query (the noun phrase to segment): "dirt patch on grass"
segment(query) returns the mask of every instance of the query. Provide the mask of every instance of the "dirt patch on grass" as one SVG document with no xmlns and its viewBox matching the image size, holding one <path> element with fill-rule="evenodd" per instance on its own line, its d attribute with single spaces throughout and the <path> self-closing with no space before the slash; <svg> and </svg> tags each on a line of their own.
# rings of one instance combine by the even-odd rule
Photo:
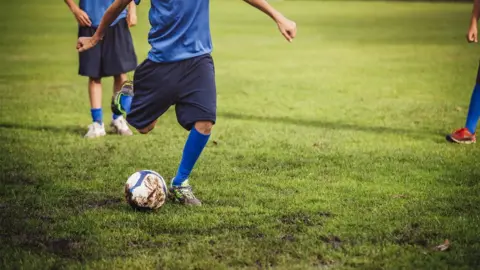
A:
<svg viewBox="0 0 480 270">
<path fill-rule="evenodd" d="M 89 208 L 100 208 L 107 207 L 120 204 L 121 203 L 123 203 L 123 199 L 119 198 L 106 198 L 108 199 L 104 199 L 93 201 L 91 201 L 87 202 L 86 206 Z"/>
<path fill-rule="evenodd" d="M 294 212 L 292 213 L 286 214 L 280 217 L 279 220 L 282 224 L 288 225 L 303 224 L 301 225 L 311 226 L 322 225 L 324 218 L 327 218 L 332 216 L 332 214 L 328 212 L 311 213 L 299 212 Z"/>
<path fill-rule="evenodd" d="M 128 242 L 128 247 L 135 248 L 163 248 L 170 247 L 173 245 L 169 242 L 152 241 L 148 240 L 133 240 Z"/>
<path fill-rule="evenodd" d="M 261 239 L 265 238 L 265 234 L 256 230 L 251 230 L 253 231 L 249 231 L 244 234 L 246 236 L 249 238 L 254 239 Z"/>
<path fill-rule="evenodd" d="M 434 239 L 439 235 L 431 232 L 423 232 L 419 223 L 413 223 L 405 226 L 404 228 L 395 230 L 391 233 L 394 237 L 394 242 L 400 245 L 415 245 L 424 247 L 428 247 L 428 239 Z"/>
<path fill-rule="evenodd" d="M 332 213 L 328 212 L 318 212 L 317 215 L 323 217 L 329 218 L 334 216 Z"/>
<path fill-rule="evenodd" d="M 333 260 L 328 258 L 326 258 L 322 255 L 318 254 L 320 255 L 317 255 L 317 261 L 314 263 L 313 264 L 314 267 L 327 268 L 328 268 L 336 264 L 337 263 Z"/>
<path fill-rule="evenodd" d="M 287 234 L 281 237 L 281 239 L 282 241 L 287 242 L 292 242 L 296 241 L 296 240 L 295 236 L 290 234 Z"/>
<path fill-rule="evenodd" d="M 66 238 L 62 238 L 58 239 L 55 239 L 48 241 L 47 245 L 47 249 L 48 251 L 56 254 L 63 257 L 73 258 L 77 259 L 82 248 L 82 242 L 74 239 Z"/>
<path fill-rule="evenodd" d="M 83 191 L 77 190 L 71 190 L 63 197 L 60 203 L 64 207 L 68 208 L 77 213 L 78 214 L 82 213 L 85 211 L 93 209 L 102 209 L 114 207 L 124 203 L 123 198 L 115 197 L 107 197 L 102 198 L 99 194 L 91 194 Z"/>
<path fill-rule="evenodd" d="M 50 236 L 52 231 L 56 230 L 56 223 L 64 221 L 59 218 L 52 216 L 45 210 L 37 207 L 35 202 L 29 202 L 33 205 L 11 205 L 0 212 L 0 237 L 3 246 L 9 248 L 20 248 L 32 253 L 41 253 L 45 252 L 52 253 L 65 258 L 77 260 L 82 260 L 94 254 L 86 252 L 84 248 L 85 246 L 80 238 L 76 237 L 62 238 L 54 238 Z"/>
<path fill-rule="evenodd" d="M 37 184 L 39 181 L 36 177 L 12 171 L 10 171 L 5 174 L 2 178 L 2 184 L 13 185 L 24 185 L 24 186 Z"/>
<path fill-rule="evenodd" d="M 319 239 L 325 243 L 331 244 L 331 246 L 335 249 L 343 248 L 342 247 L 343 242 L 338 236 L 333 235 L 329 236 L 323 236 Z"/>
<path fill-rule="evenodd" d="M 314 225 L 314 224 L 309 214 L 306 214 L 302 212 L 295 212 L 297 213 L 293 213 L 285 215 L 284 215 L 279 219 L 282 224 L 291 225 L 297 224 L 299 223 L 311 226 Z"/>
</svg>

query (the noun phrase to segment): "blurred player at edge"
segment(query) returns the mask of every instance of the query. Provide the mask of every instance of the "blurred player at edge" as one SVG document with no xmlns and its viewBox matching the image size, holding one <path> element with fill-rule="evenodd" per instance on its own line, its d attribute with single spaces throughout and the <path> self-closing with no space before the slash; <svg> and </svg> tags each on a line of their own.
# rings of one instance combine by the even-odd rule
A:
<svg viewBox="0 0 480 270">
<path fill-rule="evenodd" d="M 126 73 L 135 69 L 137 65 L 137 60 L 129 28 L 137 24 L 136 5 L 133 3 L 128 6 L 128 10 L 122 9 L 121 11 L 104 30 L 107 34 L 105 38 L 93 49 L 86 52 L 79 53 L 79 75 L 89 77 L 88 87 L 91 109 L 92 123 L 88 128 L 85 138 L 93 138 L 103 136 L 106 134 L 103 122 L 102 101 L 102 89 L 101 78 L 114 76 L 114 85 L 113 90 L 114 94 L 120 90 L 122 85 L 127 79 Z M 79 37 L 89 37 L 93 36 L 100 23 L 103 15 L 114 0 L 80 0 L 78 5 L 72 0 L 64 0 L 77 20 L 79 28 L 78 33 Z M 113 113 L 111 124 L 111 128 L 117 133 L 121 135 L 133 135 L 122 115 Z"/>
<path fill-rule="evenodd" d="M 452 142 L 466 144 L 471 144 L 476 142 L 476 130 L 478 121 L 480 117 L 480 64 L 477 72 L 476 83 L 471 97 L 469 109 L 467 116 L 465 127 L 455 131 L 451 134 L 447 136 L 447 139 Z M 467 34 L 467 41 L 471 43 L 472 42 L 478 43 L 478 31 L 477 26 L 480 14 L 480 0 L 474 0 L 473 9 L 471 18 L 471 22 L 469 30 Z"/>
<path fill-rule="evenodd" d="M 216 90 L 214 64 L 211 56 L 212 46 L 210 33 L 209 0 L 176 0 L 172 1 L 152 0 L 149 16 L 151 27 L 148 39 L 152 47 L 146 60 L 136 69 L 133 84 L 124 84 L 121 91 L 114 100 L 118 110 L 127 114 L 127 121 L 142 133 L 147 133 L 153 129 L 158 118 L 168 110 L 170 106 L 175 105 L 177 119 L 180 125 L 190 132 L 184 147 L 182 158 L 176 176 L 171 180 L 170 195 L 174 201 L 188 205 L 201 205 L 200 201 L 194 195 L 188 180 L 189 175 L 208 140 L 213 126 L 216 120 Z M 76 48 L 81 52 L 94 48 L 107 33 L 107 28 L 132 0 L 116 0 L 106 12 L 94 37 L 80 37 Z M 247 3 L 263 12 L 275 21 L 281 34 L 291 43 L 296 34 L 296 24 L 285 17 L 264 0 L 246 0 Z M 135 0 L 138 5 L 141 0 Z"/>
</svg>

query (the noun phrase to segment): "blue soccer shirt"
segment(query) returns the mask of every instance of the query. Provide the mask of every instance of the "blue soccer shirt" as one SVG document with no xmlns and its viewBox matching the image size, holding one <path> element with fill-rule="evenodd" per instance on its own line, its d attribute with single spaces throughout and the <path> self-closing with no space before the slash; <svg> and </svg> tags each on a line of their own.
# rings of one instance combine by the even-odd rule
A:
<svg viewBox="0 0 480 270">
<path fill-rule="evenodd" d="M 80 0 L 79 5 L 80 8 L 87 13 L 92 23 L 92 27 L 96 28 L 98 27 L 103 16 L 106 11 L 109 7 L 115 0 Z M 124 18 L 126 18 L 127 12 L 125 9 L 112 24 L 112 26 L 116 24 L 120 20 Z"/>
<path fill-rule="evenodd" d="M 151 28 L 148 37 L 149 42 L 152 47 L 148 55 L 149 59 L 155 62 L 173 62 L 187 59 L 212 52 L 212 46 L 209 21 L 209 0 L 151 0 L 151 7 L 149 13 L 149 17 Z M 135 0 L 136 5 L 140 3 L 140 0 Z"/>
</svg>

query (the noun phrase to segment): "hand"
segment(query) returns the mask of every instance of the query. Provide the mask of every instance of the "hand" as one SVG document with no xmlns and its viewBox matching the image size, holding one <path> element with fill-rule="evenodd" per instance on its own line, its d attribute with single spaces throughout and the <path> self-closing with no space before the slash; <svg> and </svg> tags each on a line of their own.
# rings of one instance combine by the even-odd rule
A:
<svg viewBox="0 0 480 270">
<path fill-rule="evenodd" d="M 297 30 L 296 23 L 284 17 L 281 18 L 281 19 L 277 21 L 278 29 L 287 40 L 287 41 L 292 42 L 293 39 L 295 38 Z"/>
<path fill-rule="evenodd" d="M 467 41 L 470 43 L 474 42 L 477 43 L 478 41 L 478 34 L 477 25 L 476 23 L 472 23 L 467 34 Z"/>
<path fill-rule="evenodd" d="M 137 16 L 135 12 L 128 12 L 127 15 L 127 19 L 126 17 L 128 25 L 130 27 L 131 27 L 135 26 L 137 23 Z"/>
<path fill-rule="evenodd" d="M 73 13 L 79 25 L 83 27 L 90 27 L 92 24 L 90 19 L 86 12 L 85 12 L 79 8 L 73 12 Z"/>
<path fill-rule="evenodd" d="M 93 37 L 80 37 L 78 40 L 76 48 L 78 51 L 79 52 L 83 52 L 89 49 L 94 47 L 98 42 L 98 40 Z"/>
</svg>

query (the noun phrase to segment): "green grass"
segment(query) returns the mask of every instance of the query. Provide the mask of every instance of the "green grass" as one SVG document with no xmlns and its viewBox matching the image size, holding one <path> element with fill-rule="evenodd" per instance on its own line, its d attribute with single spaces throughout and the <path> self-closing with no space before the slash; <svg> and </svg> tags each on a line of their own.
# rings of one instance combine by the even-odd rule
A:
<svg viewBox="0 0 480 270">
<path fill-rule="evenodd" d="M 452 145 L 445 142 L 444 135 L 463 124 L 477 68 L 478 46 L 465 44 L 463 39 L 471 8 L 469 4 L 354 2 L 274 2 L 275 6 L 298 23 L 298 37 L 291 45 L 283 41 L 271 20 L 239 1 L 211 1 L 211 11 L 218 91 L 218 121 L 210 141 L 190 178 L 198 196 L 204 203 L 203 208 L 189 208 L 168 204 L 155 214 L 133 212 L 123 200 L 123 186 L 128 176 L 138 169 L 153 169 L 169 179 L 174 175 L 187 133 L 177 124 L 173 111 L 166 112 L 151 134 L 124 138 L 114 135 L 87 141 L 82 137 L 90 120 L 85 78 L 77 76 L 76 29 L 73 18 L 61 1 L 5 1 L 1 10 L 0 68 L 0 180 L 0 269 L 79 269 L 211 269 L 242 268 L 311 269 L 322 268 L 345 269 L 472 269 L 480 266 L 480 153 L 477 146 Z M 147 54 L 148 2 L 139 7 L 139 25 L 133 31 L 138 56 L 141 61 Z M 104 94 L 105 119 L 109 118 L 109 98 L 113 81 L 106 79 Z M 432 250 L 447 239 L 451 242 L 450 250 L 442 252 Z"/>
</svg>

